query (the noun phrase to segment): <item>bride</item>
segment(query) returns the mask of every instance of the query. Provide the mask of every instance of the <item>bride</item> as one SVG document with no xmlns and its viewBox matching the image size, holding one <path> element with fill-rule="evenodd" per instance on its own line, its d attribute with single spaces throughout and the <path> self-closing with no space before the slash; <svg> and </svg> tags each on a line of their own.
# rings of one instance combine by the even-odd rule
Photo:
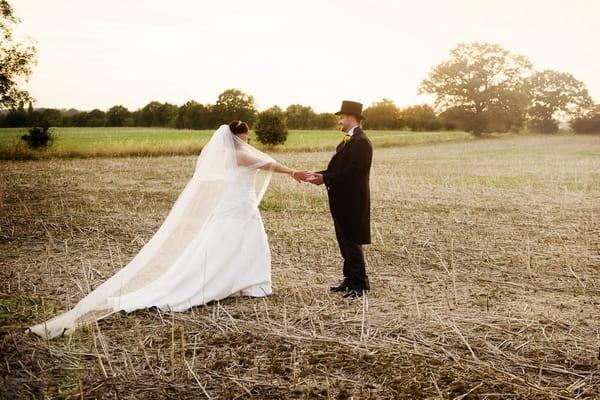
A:
<svg viewBox="0 0 600 400">
<path fill-rule="evenodd" d="M 262 297 L 271 294 L 271 260 L 269 247 L 258 206 L 273 172 L 288 174 L 299 182 L 309 176 L 309 171 L 296 171 L 282 165 L 248 144 L 249 126 L 243 121 L 233 121 L 228 125 L 222 125 L 213 135 L 200 154 L 194 175 L 182 192 L 160 228 L 151 239 L 127 265 L 86 296 L 71 310 L 30 328 L 31 332 L 47 339 L 72 332 L 77 326 L 98 320 L 118 311 L 131 311 L 152 306 L 167 311 L 185 311 L 191 307 L 232 296 Z"/>
</svg>

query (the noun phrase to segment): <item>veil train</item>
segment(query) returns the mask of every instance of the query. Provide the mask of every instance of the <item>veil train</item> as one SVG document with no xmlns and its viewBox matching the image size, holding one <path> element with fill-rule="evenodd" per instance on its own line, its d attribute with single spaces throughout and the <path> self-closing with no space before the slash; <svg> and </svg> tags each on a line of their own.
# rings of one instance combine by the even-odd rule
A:
<svg viewBox="0 0 600 400">
<path fill-rule="evenodd" d="M 275 161 L 269 156 L 252 147 L 233 135 L 228 125 L 222 125 L 213 135 L 200 154 L 193 177 L 187 184 L 157 232 L 128 264 L 87 295 L 72 309 L 49 320 L 31 327 L 30 331 L 44 338 L 51 338 L 65 334 L 71 334 L 78 325 L 86 324 L 106 317 L 119 310 L 112 307 L 109 299 L 130 293 L 146 286 L 165 273 L 199 235 L 203 235 L 203 229 L 223 197 L 228 187 L 239 172 L 239 167 L 248 167 L 261 170 L 260 179 L 257 180 L 257 201 L 260 201 L 270 181 Z"/>
</svg>

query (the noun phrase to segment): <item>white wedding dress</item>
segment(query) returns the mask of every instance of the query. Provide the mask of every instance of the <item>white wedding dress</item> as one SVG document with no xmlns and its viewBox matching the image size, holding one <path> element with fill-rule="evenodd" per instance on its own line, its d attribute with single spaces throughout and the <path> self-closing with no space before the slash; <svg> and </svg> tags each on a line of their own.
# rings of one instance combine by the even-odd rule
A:
<svg viewBox="0 0 600 400">
<path fill-rule="evenodd" d="M 194 238 L 174 264 L 158 279 L 140 289 L 122 296 L 109 298 L 108 301 L 114 311 L 122 310 L 128 312 L 142 308 L 155 306 L 166 311 L 184 311 L 193 306 L 235 295 L 261 297 L 271 294 L 271 260 L 267 238 L 259 211 L 256 205 L 255 181 L 256 169 L 248 168 L 241 168 L 237 177 L 231 182 L 230 186 L 200 235 Z"/>
<path fill-rule="evenodd" d="M 162 225 L 152 238 L 126 266 L 86 296 L 71 310 L 30 328 L 31 332 L 46 338 L 72 333 L 76 326 L 97 320 L 119 311 L 129 312 L 154 306 L 166 311 L 185 311 L 191 307 L 233 296 L 263 297 L 271 294 L 271 257 L 267 238 L 258 208 L 258 204 L 269 182 L 275 162 L 272 158 L 245 143 L 233 135 L 227 125 L 223 125 L 214 134 L 202 151 L 193 177 L 182 192 Z"/>
</svg>

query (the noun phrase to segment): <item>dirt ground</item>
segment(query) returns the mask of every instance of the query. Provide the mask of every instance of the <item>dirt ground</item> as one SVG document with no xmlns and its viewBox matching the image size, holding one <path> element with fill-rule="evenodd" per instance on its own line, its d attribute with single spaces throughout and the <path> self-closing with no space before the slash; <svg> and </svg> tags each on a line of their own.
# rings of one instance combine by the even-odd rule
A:
<svg viewBox="0 0 600 400">
<path fill-rule="evenodd" d="M 273 255 L 273 295 L 263 299 L 233 298 L 178 313 L 161 313 L 154 309 L 115 315 L 78 330 L 73 336 L 46 341 L 24 332 L 26 328 L 74 305 L 83 296 L 128 262 L 158 227 L 194 169 L 195 157 L 128 158 L 7 162 L 0 163 L 0 373 L 0 398 L 203 399 L 600 399 L 600 136 L 527 136 L 376 150 L 372 175 L 372 244 L 365 247 L 372 290 L 365 298 L 349 300 L 327 290 L 341 279 L 341 264 L 323 187 L 297 183 L 285 176 L 275 176 L 260 207 Z M 331 153 L 274 154 L 278 160 L 294 168 L 324 169 Z"/>
</svg>

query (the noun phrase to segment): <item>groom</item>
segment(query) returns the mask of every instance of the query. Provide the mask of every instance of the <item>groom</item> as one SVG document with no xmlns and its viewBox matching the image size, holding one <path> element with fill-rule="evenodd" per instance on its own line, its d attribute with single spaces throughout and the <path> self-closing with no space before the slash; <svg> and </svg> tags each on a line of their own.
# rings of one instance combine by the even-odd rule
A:
<svg viewBox="0 0 600 400">
<path fill-rule="evenodd" d="M 330 209 L 333 220 L 338 243 L 343 260 L 343 270 L 344 280 L 337 286 L 330 287 L 333 292 L 345 292 L 344 297 L 361 297 L 370 287 L 367 275 L 362 245 L 370 243 L 370 201 L 369 176 L 372 159 L 372 145 L 360 126 L 360 121 L 365 118 L 362 115 L 362 104 L 351 101 L 343 101 L 340 111 L 335 114 L 339 116 L 339 125 L 346 135 L 341 143 L 337 146 L 336 151 L 325 170 L 314 173 L 309 182 L 319 185 L 324 183 L 327 189 Z"/>
</svg>

